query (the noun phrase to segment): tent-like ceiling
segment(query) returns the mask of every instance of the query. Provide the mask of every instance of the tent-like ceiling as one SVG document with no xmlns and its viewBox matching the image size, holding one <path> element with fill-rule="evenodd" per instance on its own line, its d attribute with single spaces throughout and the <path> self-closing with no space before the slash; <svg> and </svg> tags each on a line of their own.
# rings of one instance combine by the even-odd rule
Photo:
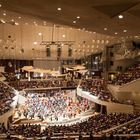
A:
<svg viewBox="0 0 140 140">
<path fill-rule="evenodd" d="M 19 0 L 11 0 L 5 1 L 7 0 L 1 0 L 1 7 L 0 7 L 2 11 L 8 10 L 41 19 L 47 22 L 52 22 L 56 24 L 67 25 L 73 27 L 84 29 L 91 31 L 97 32 L 110 35 L 122 36 L 129 35 L 134 35 L 139 34 L 140 30 L 139 26 L 140 20 L 140 0 L 75 0 L 69 0 L 71 1 L 63 0 Z M 118 18 L 119 14 L 123 16 L 122 20 Z"/>
</svg>

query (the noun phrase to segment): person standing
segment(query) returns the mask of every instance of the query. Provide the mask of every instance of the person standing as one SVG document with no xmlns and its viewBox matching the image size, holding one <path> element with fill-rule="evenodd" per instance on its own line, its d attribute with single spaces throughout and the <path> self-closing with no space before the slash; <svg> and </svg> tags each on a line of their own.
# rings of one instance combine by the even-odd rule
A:
<svg viewBox="0 0 140 140">
<path fill-rule="evenodd" d="M 93 140 L 94 139 L 92 131 L 91 130 L 89 140 Z"/>
<path fill-rule="evenodd" d="M 80 131 L 79 136 L 79 140 L 82 140 L 82 135 Z"/>
</svg>

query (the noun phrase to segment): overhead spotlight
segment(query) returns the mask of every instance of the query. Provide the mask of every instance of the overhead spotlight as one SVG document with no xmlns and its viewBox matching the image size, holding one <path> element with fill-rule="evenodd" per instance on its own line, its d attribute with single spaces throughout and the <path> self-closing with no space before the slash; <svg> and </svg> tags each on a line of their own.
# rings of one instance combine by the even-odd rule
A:
<svg viewBox="0 0 140 140">
<path fill-rule="evenodd" d="M 13 22 L 14 22 L 14 19 L 10 20 Z"/>
<path fill-rule="evenodd" d="M 76 22 L 77 21 L 73 21 L 74 25 Z"/>
<path fill-rule="evenodd" d="M 123 30 L 124 33 L 128 31 L 127 30 Z"/>
<path fill-rule="evenodd" d="M 59 7 L 56 9 L 59 11 L 63 10 Z"/>
<path fill-rule="evenodd" d="M 36 25 L 37 24 L 36 21 L 32 22 Z"/>
<path fill-rule="evenodd" d="M 41 32 L 37 34 L 40 36 L 43 34 Z"/>
<path fill-rule="evenodd" d="M 64 38 L 67 36 L 64 34 L 61 36 Z"/>
<path fill-rule="evenodd" d="M 1 3 L 0 6 L 1 7 L 2 7 Z"/>
<path fill-rule="evenodd" d="M 3 13 L 4 16 L 6 16 L 6 13 Z"/>
<path fill-rule="evenodd" d="M 37 45 L 37 42 L 34 42 L 34 45 Z"/>
<path fill-rule="evenodd" d="M 123 18 L 123 15 L 118 15 L 118 18 L 121 19 Z"/>
<path fill-rule="evenodd" d="M 115 32 L 115 36 L 116 35 L 119 33 Z"/>
<path fill-rule="evenodd" d="M 104 28 L 105 32 L 107 29 L 108 28 Z"/>
<path fill-rule="evenodd" d="M 19 25 L 19 23 L 17 22 L 15 22 L 15 25 Z"/>
<path fill-rule="evenodd" d="M 2 23 L 6 23 L 2 18 L 0 21 Z"/>
<path fill-rule="evenodd" d="M 46 25 L 46 21 L 43 21 L 43 25 L 45 26 Z"/>
<path fill-rule="evenodd" d="M 98 45 L 100 42 L 100 40 L 97 40 Z"/>
<path fill-rule="evenodd" d="M 77 19 L 80 19 L 80 16 L 77 16 Z"/>
<path fill-rule="evenodd" d="M 20 15 L 18 18 L 21 19 Z"/>
</svg>

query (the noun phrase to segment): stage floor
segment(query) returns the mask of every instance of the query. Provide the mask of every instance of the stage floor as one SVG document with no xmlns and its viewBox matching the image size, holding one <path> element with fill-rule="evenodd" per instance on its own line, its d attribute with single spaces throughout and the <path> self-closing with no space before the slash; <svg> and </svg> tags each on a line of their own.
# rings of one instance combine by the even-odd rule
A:
<svg viewBox="0 0 140 140">
<path fill-rule="evenodd" d="M 14 115 L 14 120 L 13 125 L 26 124 L 30 124 L 28 123 L 33 124 L 39 124 L 43 127 L 44 125 L 44 127 L 46 126 L 50 126 L 65 125 L 71 125 L 75 124 L 79 122 L 82 122 L 88 120 L 88 118 L 92 117 L 93 116 L 98 114 L 96 112 L 88 111 L 86 112 L 84 112 L 80 114 L 75 116 L 76 117 L 68 118 L 62 118 L 64 117 L 58 118 L 57 122 L 55 119 L 52 119 L 52 121 L 48 119 L 47 120 L 43 120 L 43 121 L 38 118 L 28 119 L 24 117 L 26 116 L 21 115 L 21 117 L 15 118 L 15 117 Z"/>
</svg>

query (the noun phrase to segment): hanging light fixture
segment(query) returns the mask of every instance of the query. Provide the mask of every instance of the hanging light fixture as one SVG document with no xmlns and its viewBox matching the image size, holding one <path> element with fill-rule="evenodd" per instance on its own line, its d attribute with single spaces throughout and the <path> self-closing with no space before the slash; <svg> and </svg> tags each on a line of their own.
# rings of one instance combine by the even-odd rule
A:
<svg viewBox="0 0 140 140">
<path fill-rule="evenodd" d="M 52 37 L 51 41 L 45 41 L 44 42 L 43 37 L 41 42 L 40 45 L 44 45 L 49 46 L 47 45 L 52 46 L 52 45 L 55 46 L 59 46 L 63 44 L 64 45 L 73 45 L 74 43 L 74 41 L 62 41 L 56 40 L 58 41 L 54 40 L 54 36 L 55 24 L 52 28 Z"/>
</svg>

